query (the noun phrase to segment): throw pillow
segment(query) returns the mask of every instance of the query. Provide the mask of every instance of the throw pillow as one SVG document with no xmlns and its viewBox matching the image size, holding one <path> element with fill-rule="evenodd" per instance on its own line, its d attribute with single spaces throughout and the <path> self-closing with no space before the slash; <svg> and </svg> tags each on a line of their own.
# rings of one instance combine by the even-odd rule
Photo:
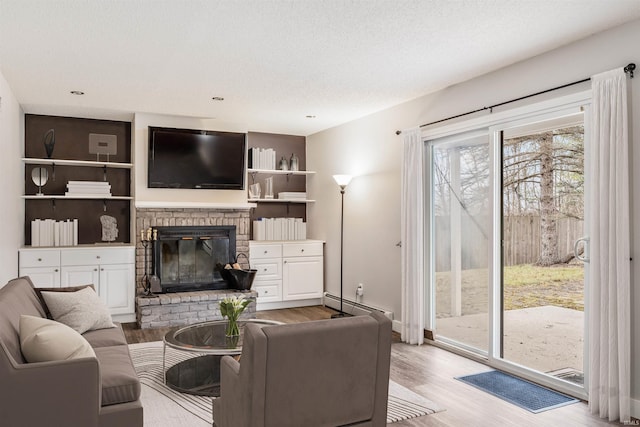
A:
<svg viewBox="0 0 640 427">
<path fill-rule="evenodd" d="M 114 326 L 108 309 L 93 289 L 88 286 L 75 292 L 41 292 L 47 306 L 51 313 L 53 319 L 66 325 L 72 328 L 81 334 L 89 330 L 109 328 Z"/>
<path fill-rule="evenodd" d="M 88 284 L 86 285 L 75 286 L 69 287 L 43 288 L 34 288 L 37 294 L 44 309 L 46 315 L 48 319 L 53 319 L 50 311 L 42 295 L 42 292 L 75 292 L 79 290 L 83 289 L 87 287 L 90 287 L 95 290 L 94 285 L 92 284 Z"/>
<path fill-rule="evenodd" d="M 36 362 L 40 362 L 64 360 L 87 357 L 96 357 L 95 352 L 85 338 L 71 328 L 61 323 L 48 319 L 25 315 L 21 315 L 20 319 L 19 330 L 21 349 L 26 360 L 31 363 Z"/>
</svg>

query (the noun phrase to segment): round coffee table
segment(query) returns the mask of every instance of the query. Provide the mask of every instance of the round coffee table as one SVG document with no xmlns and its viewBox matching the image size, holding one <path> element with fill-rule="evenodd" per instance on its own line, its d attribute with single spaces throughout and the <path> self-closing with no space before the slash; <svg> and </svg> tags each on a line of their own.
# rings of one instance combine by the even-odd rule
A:
<svg viewBox="0 0 640 427">
<path fill-rule="evenodd" d="M 196 395 L 213 396 L 220 396 L 220 359 L 226 355 L 241 355 L 244 330 L 244 324 L 251 323 L 261 325 L 276 325 L 282 323 L 274 321 L 257 319 L 240 319 L 238 323 L 240 331 L 240 337 L 229 338 L 225 336 L 226 320 L 204 322 L 184 327 L 174 332 L 167 333 L 164 338 L 163 355 L 163 370 L 165 382 L 168 386 L 177 391 Z M 201 354 L 180 362 L 165 370 L 166 356 L 167 347 L 182 351 Z"/>
</svg>

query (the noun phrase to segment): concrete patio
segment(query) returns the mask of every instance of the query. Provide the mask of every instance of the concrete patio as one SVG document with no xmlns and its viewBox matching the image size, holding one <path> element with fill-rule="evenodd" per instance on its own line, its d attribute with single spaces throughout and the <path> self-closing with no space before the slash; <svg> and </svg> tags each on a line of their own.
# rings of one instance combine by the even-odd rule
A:
<svg viewBox="0 0 640 427">
<path fill-rule="evenodd" d="M 560 371 L 573 370 L 579 372 L 583 372 L 583 352 L 584 312 L 555 306 L 543 306 L 530 308 L 505 311 L 504 324 L 505 329 L 504 344 L 504 359 L 517 363 L 539 371 L 548 373 Z M 484 313 L 459 316 L 438 318 L 436 322 L 437 327 L 436 335 L 448 338 L 473 347 L 486 350 L 488 343 L 488 315 Z"/>
</svg>

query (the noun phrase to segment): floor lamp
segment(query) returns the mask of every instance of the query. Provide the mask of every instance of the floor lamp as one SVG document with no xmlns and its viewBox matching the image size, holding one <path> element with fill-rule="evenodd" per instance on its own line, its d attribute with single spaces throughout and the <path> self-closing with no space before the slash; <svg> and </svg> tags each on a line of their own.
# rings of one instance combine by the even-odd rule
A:
<svg viewBox="0 0 640 427">
<path fill-rule="evenodd" d="M 340 232 L 341 236 L 340 245 L 340 312 L 335 314 L 330 317 L 337 318 L 349 316 L 351 315 L 346 313 L 343 310 L 343 252 L 344 230 L 344 196 L 346 187 L 353 177 L 349 175 L 333 175 L 334 179 L 340 188 L 341 198 L 341 221 Z"/>
</svg>

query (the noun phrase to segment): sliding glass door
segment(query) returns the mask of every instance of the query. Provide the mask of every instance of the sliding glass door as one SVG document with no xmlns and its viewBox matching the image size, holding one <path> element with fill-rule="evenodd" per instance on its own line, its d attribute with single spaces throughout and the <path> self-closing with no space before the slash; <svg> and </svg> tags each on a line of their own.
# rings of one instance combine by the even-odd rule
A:
<svg viewBox="0 0 640 427">
<path fill-rule="evenodd" d="M 579 385 L 583 385 L 584 324 L 584 267 L 574 254 L 575 243 L 584 235 L 584 131 L 582 113 L 509 128 L 501 132 L 502 172 L 502 313 L 502 359 L 546 375 L 564 379 Z"/>
<path fill-rule="evenodd" d="M 431 199 L 431 252 L 433 256 L 433 267 L 431 271 L 431 279 L 435 286 L 435 326 L 439 338 L 472 351 L 486 354 L 488 347 L 488 330 L 489 260 L 488 255 L 490 218 L 489 185 L 489 138 L 486 131 L 459 136 L 453 139 L 440 140 L 431 145 L 431 180 L 432 184 Z"/>
<path fill-rule="evenodd" d="M 581 109 L 572 107 L 544 112 L 501 122 L 485 128 L 426 141 L 428 204 L 428 281 L 431 312 L 427 323 L 433 328 L 435 341 L 486 357 L 489 364 L 584 398 L 585 302 L 585 270 L 580 258 L 586 249 L 581 243 L 585 225 L 585 188 L 589 181 L 585 174 L 584 115 Z"/>
</svg>

